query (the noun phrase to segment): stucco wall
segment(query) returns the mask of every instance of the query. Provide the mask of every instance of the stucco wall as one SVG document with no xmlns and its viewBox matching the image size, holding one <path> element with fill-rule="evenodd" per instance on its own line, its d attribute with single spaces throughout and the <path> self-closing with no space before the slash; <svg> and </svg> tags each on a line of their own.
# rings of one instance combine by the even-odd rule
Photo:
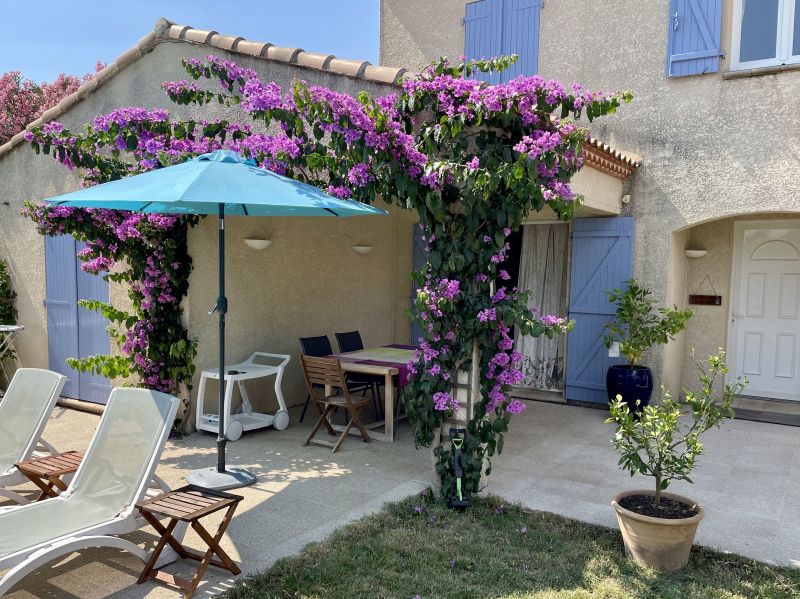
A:
<svg viewBox="0 0 800 599">
<path fill-rule="evenodd" d="M 231 303 L 228 340 L 230 361 L 244 358 L 256 350 L 298 354 L 298 336 L 337 332 L 359 328 L 367 345 L 409 341 L 410 325 L 402 313 L 410 304 L 412 224 L 417 218 L 411 212 L 395 210 L 391 217 L 292 219 L 230 219 L 228 227 L 228 286 Z M 9 261 L 13 285 L 18 292 L 19 321 L 27 326 L 17 345 L 24 365 L 47 367 L 46 317 L 42 303 L 45 287 L 43 241 L 32 224 L 18 214 L 24 199 L 38 200 L 79 187 L 79 178 L 50 158 L 35 155 L 26 143 L 0 157 L 0 203 L 0 250 L 0 255 Z M 159 88 L 162 81 L 186 78 L 179 58 L 209 54 L 209 47 L 166 41 L 136 63 L 116 75 L 59 119 L 76 132 L 94 116 L 122 106 L 166 107 L 175 117 L 193 114 L 208 119 L 225 116 L 228 109 L 215 104 L 201 109 L 173 105 Z M 216 348 L 216 320 L 206 315 L 216 297 L 216 218 L 204 219 L 189 235 L 189 249 L 195 263 L 185 312 L 190 334 L 199 338 L 198 368 L 211 365 Z M 296 77 L 352 94 L 363 89 L 373 94 L 385 93 L 387 88 L 367 81 L 271 61 L 265 61 L 215 50 L 216 54 L 225 55 L 286 87 Z M 283 388 L 290 405 L 304 401 L 298 362 L 294 359 Z M 267 251 L 256 252 L 243 245 L 243 237 L 260 235 L 274 240 Z M 112 300 L 119 305 L 127 300 L 124 288 L 111 284 Z M 364 257 L 351 249 L 357 244 L 374 245 L 374 250 Z"/>
<path fill-rule="evenodd" d="M 226 220 L 229 313 L 227 319 L 228 363 L 245 360 L 255 351 L 292 354 L 293 358 L 283 382 L 283 393 L 289 405 L 301 404 L 306 396 L 299 360 L 299 337 L 327 334 L 336 349 L 334 333 L 359 329 L 366 346 L 410 341 L 410 323 L 402 317 L 403 310 L 408 307 L 411 293 L 409 270 L 394 269 L 395 256 L 411 256 L 413 218 L 410 212 L 393 210 L 397 217 L 329 218 L 259 218 L 233 217 Z M 189 245 L 195 265 L 191 278 L 186 313 L 192 334 L 200 338 L 197 369 L 216 366 L 218 317 L 206 315 L 217 297 L 217 221 L 210 217 L 190 232 Z M 252 250 L 242 241 L 249 237 L 273 240 L 271 246 L 263 251 Z M 264 406 L 272 406 L 272 378 L 262 385 L 255 383 L 257 397 L 263 391 Z M 370 245 L 374 250 L 362 256 L 352 249 L 352 245 Z M 213 387 L 209 387 L 209 400 L 213 399 Z"/>
<path fill-rule="evenodd" d="M 541 14 L 539 69 L 543 77 L 582 83 L 593 89 L 632 89 L 635 100 L 613 116 L 601 118 L 591 126 L 593 135 L 618 148 L 642 155 L 643 163 L 630 179 L 627 189 L 633 200 L 624 211 L 637 217 L 634 273 L 642 283 L 653 289 L 660 302 L 677 295 L 667 285 L 668 281 L 680 286 L 681 272 L 670 272 L 674 232 L 701 222 L 732 216 L 770 212 L 800 212 L 800 181 L 796 167 L 800 144 L 795 116 L 800 77 L 797 71 L 740 79 L 723 80 L 723 72 L 729 69 L 729 59 L 722 59 L 719 73 L 673 79 L 666 78 L 667 35 L 669 20 L 667 0 L 645 3 L 634 0 L 605 0 L 601 7 L 593 0 L 574 0 L 570 2 L 545 2 Z M 436 18 L 431 18 L 429 3 L 422 0 L 382 0 L 382 59 L 413 66 L 432 59 L 442 53 L 454 54 L 463 52 L 463 2 L 438 2 Z M 723 0 L 722 48 L 730 54 L 732 0 Z M 661 353 L 657 353 L 653 366 L 661 367 Z M 431 36 L 436 29 L 440 43 Z M 669 367 L 674 374 L 677 369 L 674 362 Z"/>
<path fill-rule="evenodd" d="M 464 52 L 464 34 L 462 21 L 467 0 L 381 0 L 380 21 L 380 63 L 384 65 L 418 69 L 441 56 L 447 56 L 453 60 Z"/>
<path fill-rule="evenodd" d="M 687 269 L 687 259 L 684 253 L 689 237 L 689 232 L 685 230 L 674 233 L 671 240 L 669 275 L 668 284 L 668 291 L 665 303 L 669 306 L 676 306 L 680 309 L 685 309 L 687 301 L 686 287 Z M 663 360 L 663 370 L 660 382 L 675 394 L 679 391 L 682 378 L 687 332 L 684 331 L 676 336 L 674 340 L 655 350 L 654 355 L 648 357 L 648 362 L 657 363 Z"/>
</svg>

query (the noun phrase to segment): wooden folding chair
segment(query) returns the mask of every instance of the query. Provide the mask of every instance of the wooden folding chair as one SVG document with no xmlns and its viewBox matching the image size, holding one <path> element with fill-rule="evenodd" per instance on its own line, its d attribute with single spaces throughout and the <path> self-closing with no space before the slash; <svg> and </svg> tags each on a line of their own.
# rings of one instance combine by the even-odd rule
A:
<svg viewBox="0 0 800 599">
<path fill-rule="evenodd" d="M 301 360 L 308 392 L 321 415 L 303 446 L 313 444 L 331 447 L 333 452 L 337 452 L 353 427 L 357 428 L 366 443 L 372 441 L 360 418 L 360 411 L 369 405 L 372 400 L 368 397 L 353 399 L 350 394 L 339 360 L 334 358 L 313 357 L 306 355 L 301 355 Z M 350 416 L 349 422 L 336 442 L 315 439 L 316 434 L 324 426 L 329 434 L 335 437 L 337 433 L 330 420 L 330 416 L 337 407 L 345 408 Z M 332 392 L 329 396 L 323 391 L 329 387 Z"/>
</svg>

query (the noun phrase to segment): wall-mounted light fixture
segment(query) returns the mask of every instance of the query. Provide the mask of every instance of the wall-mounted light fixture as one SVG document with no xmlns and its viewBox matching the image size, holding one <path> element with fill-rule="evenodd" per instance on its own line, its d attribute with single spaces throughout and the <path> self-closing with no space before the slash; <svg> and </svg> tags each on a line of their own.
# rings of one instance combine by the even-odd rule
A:
<svg viewBox="0 0 800 599">
<path fill-rule="evenodd" d="M 708 254 L 708 250 L 700 249 L 684 249 L 684 253 L 687 258 L 700 258 L 705 256 Z"/>
<path fill-rule="evenodd" d="M 373 246 L 365 245 L 356 245 L 352 246 L 354 251 L 359 254 L 364 255 L 368 254 L 369 253 L 373 250 Z"/>
<path fill-rule="evenodd" d="M 272 241 L 265 239 L 247 238 L 243 240 L 245 244 L 252 249 L 257 250 L 263 250 L 267 248 L 271 245 Z"/>
</svg>

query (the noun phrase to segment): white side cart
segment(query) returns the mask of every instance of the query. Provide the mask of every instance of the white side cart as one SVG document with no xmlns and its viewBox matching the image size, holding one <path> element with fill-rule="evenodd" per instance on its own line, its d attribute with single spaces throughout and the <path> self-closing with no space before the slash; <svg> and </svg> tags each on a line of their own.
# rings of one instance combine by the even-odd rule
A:
<svg viewBox="0 0 800 599">
<path fill-rule="evenodd" d="M 289 423 L 289 416 L 281 389 L 281 384 L 285 368 L 290 360 L 290 355 L 256 352 L 245 362 L 225 367 L 225 385 L 224 406 L 226 426 L 225 436 L 230 441 L 236 441 L 241 437 L 242 432 L 271 426 L 278 430 L 285 430 Z M 274 389 L 280 409 L 272 415 L 254 411 L 243 381 L 266 377 L 275 375 Z M 219 380 L 219 369 L 202 370 L 198 393 L 198 404 L 196 414 L 196 429 L 217 433 L 219 428 L 219 419 L 217 414 L 206 413 L 204 409 L 206 381 L 210 379 Z M 242 399 L 241 412 L 231 414 L 233 382 L 238 386 Z M 277 364 L 264 364 L 264 360 L 279 361 Z"/>
</svg>

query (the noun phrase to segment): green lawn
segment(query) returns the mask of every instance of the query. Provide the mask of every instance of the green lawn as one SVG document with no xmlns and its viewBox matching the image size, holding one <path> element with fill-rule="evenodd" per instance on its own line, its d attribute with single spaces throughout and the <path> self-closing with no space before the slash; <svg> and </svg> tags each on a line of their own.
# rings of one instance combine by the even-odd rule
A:
<svg viewBox="0 0 800 599">
<path fill-rule="evenodd" d="M 243 580 L 226 596 L 230 599 L 280 597 L 332 599 L 337 598 L 389 598 L 393 599 L 472 598 L 556 599 L 569 598 L 694 598 L 701 599 L 743 597 L 762 598 L 800 598 L 800 570 L 772 567 L 740 557 L 694 547 L 689 567 L 679 574 L 661 575 L 625 560 L 618 532 L 545 513 L 525 510 L 515 506 L 504 506 L 495 498 L 482 499 L 465 514 L 453 512 L 428 499 L 416 497 L 386 507 L 384 511 L 336 531 L 326 541 L 310 545 L 298 555 L 279 561 L 271 570 Z"/>
</svg>

